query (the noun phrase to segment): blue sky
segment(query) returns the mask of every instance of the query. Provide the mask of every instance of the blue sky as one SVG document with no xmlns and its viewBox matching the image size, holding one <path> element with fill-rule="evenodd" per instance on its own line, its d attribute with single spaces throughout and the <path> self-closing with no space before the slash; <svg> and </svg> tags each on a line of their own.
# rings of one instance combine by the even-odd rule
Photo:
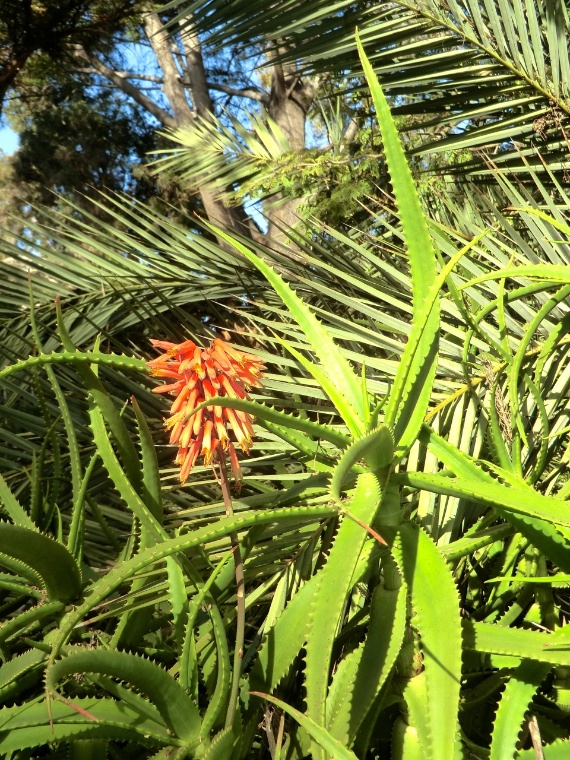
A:
<svg viewBox="0 0 570 760">
<path fill-rule="evenodd" d="M 18 136 L 13 130 L 8 127 L 0 128 L 0 150 L 6 154 L 10 154 L 14 153 L 18 146 Z"/>
</svg>

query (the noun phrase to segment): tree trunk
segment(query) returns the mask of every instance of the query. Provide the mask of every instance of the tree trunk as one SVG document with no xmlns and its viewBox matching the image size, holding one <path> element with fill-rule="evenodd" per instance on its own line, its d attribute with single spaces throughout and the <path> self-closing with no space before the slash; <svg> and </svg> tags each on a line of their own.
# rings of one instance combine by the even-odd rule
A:
<svg viewBox="0 0 570 760">
<path fill-rule="evenodd" d="M 192 125 L 196 117 L 207 118 L 212 111 L 212 104 L 209 92 L 199 43 L 196 37 L 187 33 L 184 39 L 185 54 L 191 86 L 191 92 L 194 110 L 189 105 L 181 75 L 171 51 L 169 36 L 156 13 L 150 12 L 144 18 L 145 31 L 156 56 L 164 78 L 163 89 L 173 111 L 175 123 L 179 127 L 188 127 Z M 200 190 L 200 195 L 208 220 L 217 227 L 249 236 L 249 228 L 235 210 L 226 207 L 207 186 L 207 181 Z M 219 238 L 219 244 L 226 248 L 226 243 Z"/>
<path fill-rule="evenodd" d="M 182 35 L 182 43 L 184 51 L 186 63 L 186 68 L 190 84 L 194 108 L 197 115 L 204 120 L 209 121 L 213 111 L 213 106 L 207 81 L 200 43 L 197 35 L 192 26 L 186 28 Z"/>
<path fill-rule="evenodd" d="M 315 96 L 317 83 L 315 79 L 299 77 L 295 64 L 274 63 L 270 99 L 268 110 L 270 116 L 286 137 L 292 151 L 299 152 L 305 148 L 305 136 L 306 114 Z M 300 203 L 299 198 L 281 201 L 280 194 L 271 199 L 278 203 L 277 207 L 268 212 L 269 223 L 268 237 L 273 241 L 285 242 L 287 239 L 280 228 L 293 228 L 298 221 L 297 209 Z"/>
</svg>

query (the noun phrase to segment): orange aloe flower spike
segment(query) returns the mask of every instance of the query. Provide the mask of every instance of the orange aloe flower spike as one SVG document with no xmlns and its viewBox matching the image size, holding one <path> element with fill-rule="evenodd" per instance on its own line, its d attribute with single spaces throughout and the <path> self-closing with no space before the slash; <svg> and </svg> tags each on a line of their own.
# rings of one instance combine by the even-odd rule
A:
<svg viewBox="0 0 570 760">
<path fill-rule="evenodd" d="M 150 341 L 153 346 L 165 352 L 147 363 L 152 375 L 176 381 L 153 389 L 157 393 L 169 393 L 175 395 L 165 427 L 171 430 L 170 443 L 178 446 L 176 462 L 180 467 L 180 482 L 185 482 L 200 455 L 206 465 L 215 465 L 215 456 L 225 456 L 224 451 L 229 454 L 232 473 L 238 483 L 241 477 L 241 470 L 234 445 L 226 424 L 230 423 L 235 441 L 245 453 L 252 447 L 253 428 L 251 416 L 243 412 L 211 406 L 194 413 L 195 406 L 217 395 L 248 399 L 246 387 L 259 387 L 264 365 L 258 358 L 231 346 L 219 338 L 215 338 L 206 349 L 199 348 L 191 339 L 178 344 L 157 340 Z"/>
</svg>

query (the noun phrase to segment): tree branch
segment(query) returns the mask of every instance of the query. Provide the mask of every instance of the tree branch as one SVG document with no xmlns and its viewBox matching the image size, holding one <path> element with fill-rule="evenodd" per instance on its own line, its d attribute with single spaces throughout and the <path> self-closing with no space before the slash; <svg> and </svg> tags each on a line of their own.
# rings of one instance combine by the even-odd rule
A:
<svg viewBox="0 0 570 760">
<path fill-rule="evenodd" d="M 262 103 L 265 105 L 269 105 L 269 96 L 263 91 L 253 88 L 247 88 L 241 89 L 214 82 L 208 82 L 209 89 L 219 91 L 231 95 L 248 98 Z"/>
<path fill-rule="evenodd" d="M 175 119 L 166 111 L 149 98 L 138 88 L 119 72 L 112 69 L 93 55 L 88 54 L 82 46 L 75 46 L 75 49 L 80 58 L 87 61 L 96 72 L 111 82 L 119 89 L 134 100 L 152 115 L 165 127 L 172 128 L 176 128 L 177 124 Z"/>
<path fill-rule="evenodd" d="M 269 102 L 269 96 L 264 92 L 256 88 L 238 88 L 216 82 L 207 82 L 207 87 L 212 90 L 219 91 L 234 96 L 247 98 L 267 105 Z M 143 74 L 135 72 L 114 70 L 115 76 L 125 79 L 131 79 L 149 82 L 160 85 L 164 85 L 164 77 Z M 102 73 L 93 67 L 78 67 L 74 70 L 79 73 L 92 74 L 98 74 Z M 191 87 L 191 83 L 188 77 L 181 77 L 180 80 L 185 87 Z"/>
<path fill-rule="evenodd" d="M 150 75 L 140 74 L 135 72 L 121 71 L 114 70 L 115 75 L 127 79 L 133 79 L 152 82 L 157 84 L 162 85 L 164 81 L 162 77 Z M 78 67 L 73 69 L 79 73 L 91 74 L 95 74 L 99 73 L 94 67 Z"/>
<path fill-rule="evenodd" d="M 144 16 L 144 28 L 164 76 L 163 89 L 174 114 L 175 126 L 181 127 L 191 125 L 194 119 L 194 113 L 188 102 L 181 80 L 180 74 L 171 51 L 169 35 L 163 26 L 157 13 L 151 11 Z M 199 111 L 195 104 L 195 111 Z"/>
</svg>

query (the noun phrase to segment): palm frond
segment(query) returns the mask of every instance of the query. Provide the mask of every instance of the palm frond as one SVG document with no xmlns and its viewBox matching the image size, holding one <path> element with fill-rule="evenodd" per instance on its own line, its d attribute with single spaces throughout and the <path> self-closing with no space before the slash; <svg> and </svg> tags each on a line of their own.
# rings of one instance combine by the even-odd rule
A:
<svg viewBox="0 0 570 760">
<path fill-rule="evenodd" d="M 437 0 L 401 0 L 371 4 L 344 1 L 333 4 L 318 0 L 302 3 L 295 0 L 280 3 L 279 13 L 262 2 L 228 4 L 219 0 L 198 0 L 190 5 L 174 0 L 167 8 L 180 8 L 177 23 L 192 22 L 211 45 L 234 44 L 245 45 L 255 38 L 282 60 L 302 61 L 306 70 L 362 77 L 354 40 L 354 31 L 358 26 L 364 47 L 387 94 L 394 99 L 394 113 L 406 117 L 404 128 L 424 134 L 420 144 L 411 146 L 417 154 L 446 151 L 469 151 L 472 155 L 462 165 L 462 172 L 481 173 L 481 159 L 490 154 L 498 162 L 525 173 L 529 162 L 537 172 L 545 170 L 536 151 L 547 153 L 553 171 L 567 168 L 570 103 L 569 15 L 564 3 L 506 0 L 498 4 L 470 0 L 442 3 Z"/>
<path fill-rule="evenodd" d="M 156 155 L 163 155 L 154 162 L 155 171 L 172 171 L 181 176 L 191 190 L 197 191 L 207 178 L 208 184 L 222 200 L 236 202 L 231 187 L 245 182 L 252 177 L 256 177 L 256 185 L 274 186 L 275 165 L 287 155 L 293 164 L 298 154 L 291 154 L 290 146 L 276 123 L 267 115 L 249 114 L 250 126 L 248 130 L 239 120 L 227 113 L 224 119 L 212 116 L 209 120 L 198 123 L 189 128 L 179 129 L 165 135 L 179 147 L 158 150 Z"/>
</svg>

